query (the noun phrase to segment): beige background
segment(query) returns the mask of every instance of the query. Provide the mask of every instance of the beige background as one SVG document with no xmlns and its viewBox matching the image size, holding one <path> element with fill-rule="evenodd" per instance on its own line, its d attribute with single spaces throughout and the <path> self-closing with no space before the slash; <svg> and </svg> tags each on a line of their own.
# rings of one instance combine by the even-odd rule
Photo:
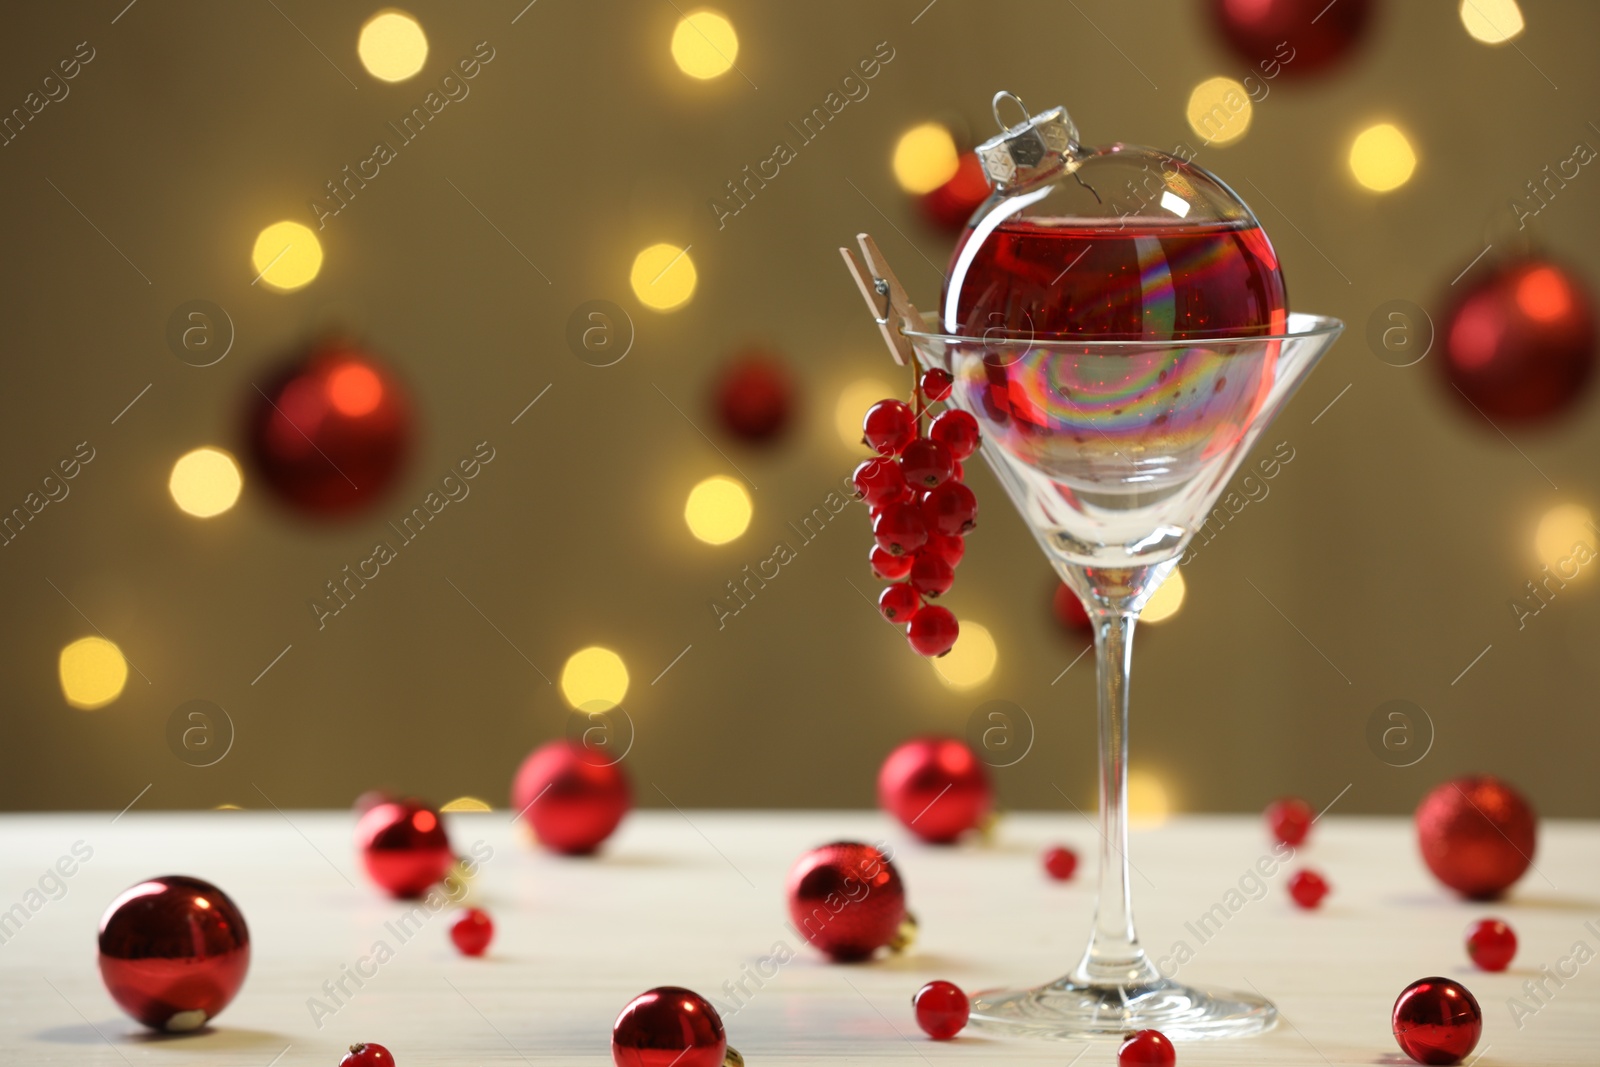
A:
<svg viewBox="0 0 1600 1067">
<path fill-rule="evenodd" d="M 950 239 L 923 226 L 886 165 L 897 133 L 930 116 L 986 131 L 991 92 L 1010 87 L 1037 108 L 1066 103 L 1089 141 L 1191 142 L 1182 109 L 1193 84 L 1234 67 L 1206 31 L 1199 4 L 895 2 L 721 3 L 741 32 L 740 76 L 693 84 L 669 63 L 673 4 L 540 1 L 512 23 L 522 3 L 413 3 L 433 50 L 417 80 L 384 86 L 360 69 L 354 37 L 373 6 L 344 3 L 136 3 L 100 0 L 10 11 L 0 53 L 0 106 L 13 107 L 82 39 L 97 57 L 0 157 L 6 357 L 0 365 L 0 493 L 8 509 L 84 439 L 97 458 L 0 558 L 6 700 L 0 806 L 119 809 L 147 787 L 139 807 L 341 805 L 374 784 L 443 799 L 471 792 L 503 805 L 513 767 L 535 742 L 561 734 L 569 710 L 542 677 L 590 642 L 617 648 L 631 667 L 635 791 L 643 805 L 865 807 L 881 755 L 914 731 L 958 732 L 984 700 L 1019 702 L 1039 727 L 1032 753 L 997 777 L 1009 807 L 1091 806 L 1093 685 L 1089 659 L 1051 685 L 1082 647 L 1051 623 L 1047 566 L 986 471 L 971 475 L 986 510 L 948 604 L 996 634 L 1001 666 L 982 689 L 950 692 L 849 586 L 869 589 L 865 516 L 848 511 L 719 633 L 708 603 L 829 491 L 853 460 L 832 429 L 834 397 L 849 380 L 891 371 L 834 250 L 858 230 L 872 230 L 923 304 L 931 304 Z M 1557 502 L 1595 503 L 1600 423 L 1591 397 L 1559 425 L 1505 439 L 1445 395 L 1432 362 L 1398 370 L 1375 359 L 1362 334 L 1383 301 L 1436 302 L 1528 180 L 1583 141 L 1598 145 L 1600 8 L 1580 3 L 1533 4 L 1516 48 L 1477 45 L 1443 3 L 1385 3 L 1360 61 L 1315 85 L 1277 84 L 1243 140 L 1199 160 L 1277 204 L 1255 203 L 1284 260 L 1294 306 L 1344 318 L 1352 328 L 1263 442 L 1290 441 L 1297 457 L 1219 541 L 1186 568 L 1190 599 L 1178 618 L 1140 634 L 1133 764 L 1162 778 L 1179 808 L 1252 810 L 1286 790 L 1354 812 L 1402 812 L 1445 775 L 1491 769 L 1520 784 L 1546 814 L 1595 816 L 1596 580 L 1577 581 L 1520 633 L 1507 602 L 1539 570 L 1530 545 L 1537 516 Z M 421 450 L 394 496 L 368 518 L 333 528 L 301 525 L 250 488 L 236 510 L 207 523 L 177 513 L 163 487 L 172 460 L 199 443 L 234 445 L 242 400 L 299 338 L 330 322 L 358 330 L 411 381 L 426 421 Z M 465 101 L 453 105 L 323 232 L 327 263 L 315 284 L 289 296 L 252 287 L 247 254 L 258 228 L 281 217 L 310 221 L 309 200 L 483 39 L 497 50 Z M 722 358 L 750 340 L 777 345 L 800 378 L 804 406 L 789 443 L 769 454 L 709 444 L 661 394 L 716 436 L 703 394 Z M 305 602 L 482 439 L 498 450 L 471 492 L 320 634 Z M 705 202 L 885 39 L 896 53 L 870 89 L 720 233 Z M 55 680 L 58 649 L 91 631 L 85 615 L 138 666 L 121 700 L 95 713 L 67 708 Z M 736 464 L 757 488 L 751 532 L 722 549 L 694 542 L 679 517 L 689 487 Z M 1422 161 L 1412 183 L 1383 198 L 1354 189 L 1342 160 L 1356 130 L 1386 118 L 1410 131 Z M 641 309 L 626 285 L 632 253 L 658 239 L 690 245 L 702 279 L 694 302 L 672 316 Z M 1545 247 L 1597 279 L 1600 178 L 1585 170 L 1538 219 Z M 639 339 L 622 364 L 597 370 L 567 351 L 566 317 L 588 299 L 613 299 L 632 313 Z M 203 370 L 179 362 L 163 340 L 170 311 L 195 297 L 224 305 L 239 335 L 227 360 Z M 197 697 L 222 704 L 238 728 L 229 757 L 203 771 L 176 760 L 163 737 L 172 709 Z M 1363 740 L 1368 715 L 1390 698 L 1425 706 L 1438 729 L 1429 757 L 1404 771 L 1380 763 Z"/>
</svg>

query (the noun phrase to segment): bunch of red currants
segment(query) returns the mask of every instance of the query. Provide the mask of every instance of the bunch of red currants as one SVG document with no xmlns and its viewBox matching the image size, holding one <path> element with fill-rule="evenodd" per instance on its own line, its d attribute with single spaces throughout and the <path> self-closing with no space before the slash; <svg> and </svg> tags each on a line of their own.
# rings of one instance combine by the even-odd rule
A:
<svg viewBox="0 0 1600 1067">
<path fill-rule="evenodd" d="M 959 624 L 949 609 L 928 603 L 951 588 L 954 569 L 964 555 L 964 535 L 976 525 L 977 501 L 963 481 L 962 462 L 975 452 L 981 439 L 977 422 L 969 413 L 949 407 L 931 420 L 923 434 L 927 406 L 948 399 L 953 380 L 945 370 L 934 368 L 923 373 L 913 398 L 917 408 L 895 399 L 881 400 L 868 409 L 863 422 L 864 442 L 879 455 L 857 467 L 852 479 L 859 495 L 869 507 L 875 544 L 869 559 L 875 576 L 890 583 L 877 601 L 884 618 L 905 630 L 912 648 L 922 656 L 935 657 L 949 653 L 959 634 Z"/>
</svg>

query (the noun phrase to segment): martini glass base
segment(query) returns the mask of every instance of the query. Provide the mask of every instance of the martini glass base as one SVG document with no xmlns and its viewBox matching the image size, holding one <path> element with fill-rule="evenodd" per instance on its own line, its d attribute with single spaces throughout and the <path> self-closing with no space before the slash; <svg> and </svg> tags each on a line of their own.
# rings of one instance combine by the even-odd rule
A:
<svg viewBox="0 0 1600 1067">
<path fill-rule="evenodd" d="M 1243 1037 L 1265 1031 L 1276 1025 L 1277 1009 L 1267 1000 L 1249 993 L 1208 992 L 1163 979 L 1148 984 L 1130 987 L 1089 985 L 1066 978 L 1033 989 L 997 989 L 984 991 L 972 997 L 970 1022 L 987 1033 L 1025 1038 L 1054 1040 L 1120 1039 L 1140 1029 L 1158 1029 L 1170 1039 L 1206 1039 Z"/>
</svg>

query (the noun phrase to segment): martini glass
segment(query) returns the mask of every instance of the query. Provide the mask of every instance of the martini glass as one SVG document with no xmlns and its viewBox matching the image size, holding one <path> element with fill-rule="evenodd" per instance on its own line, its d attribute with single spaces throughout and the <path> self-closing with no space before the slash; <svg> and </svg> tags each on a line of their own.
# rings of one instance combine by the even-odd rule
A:
<svg viewBox="0 0 1600 1067">
<path fill-rule="evenodd" d="M 1094 926 L 1082 958 L 1068 975 L 1036 987 L 982 991 L 972 999 L 971 1019 L 983 1028 L 1023 1036 L 1063 1039 L 1121 1037 L 1137 1029 L 1158 1028 L 1171 1039 L 1244 1036 L 1273 1026 L 1277 1014 L 1270 1002 L 1250 994 L 1201 991 L 1161 976 L 1140 944 L 1133 921 L 1127 840 L 1128 698 L 1132 636 L 1139 612 L 1172 568 L 1252 446 L 1343 329 L 1337 319 L 1289 313 L 1285 330 L 1277 335 L 1181 341 L 1039 340 L 994 334 L 978 337 L 943 334 L 935 315 L 904 331 L 923 366 L 944 368 L 956 380 L 949 402 L 975 416 L 983 430 L 982 452 L 1060 576 L 1082 600 L 1094 626 L 1099 682 L 1099 893 Z M 988 401 L 996 387 L 1031 404 L 1033 419 L 1015 420 Z"/>
</svg>

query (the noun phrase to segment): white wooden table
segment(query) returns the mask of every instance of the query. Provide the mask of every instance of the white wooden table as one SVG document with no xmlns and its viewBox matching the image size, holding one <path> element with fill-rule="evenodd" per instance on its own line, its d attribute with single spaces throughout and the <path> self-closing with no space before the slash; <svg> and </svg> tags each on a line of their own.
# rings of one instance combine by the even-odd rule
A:
<svg viewBox="0 0 1600 1067">
<path fill-rule="evenodd" d="M 366 884 L 350 843 L 349 813 L 265 812 L 0 816 L 0 911 L 23 902 L 47 869 L 81 841 L 93 856 L 0 944 L 0 1064 L 332 1065 L 352 1040 L 386 1043 L 402 1064 L 609 1063 L 609 1025 L 627 999 L 652 985 L 683 984 L 729 1006 L 727 990 L 781 941 L 799 953 L 725 1019 L 731 1040 L 753 1067 L 869 1061 L 927 1067 L 955 1063 L 1114 1064 L 1116 1046 L 1005 1042 L 971 1033 L 946 1045 L 924 1040 L 910 1013 L 910 993 L 935 976 L 975 988 L 1053 978 L 1074 964 L 1090 919 L 1095 830 L 1077 816 L 1007 815 L 992 843 L 943 850 L 915 844 L 878 814 L 635 812 L 597 860 L 565 860 L 533 851 L 505 812 L 447 816 L 458 852 L 480 839 L 494 850 L 473 890 L 499 927 L 489 958 L 465 960 L 448 943 L 446 911 L 403 944 L 384 925 L 405 910 Z M 1388 1031 L 1389 1006 L 1407 981 L 1438 973 L 1463 980 L 1485 1009 L 1480 1066 L 1600 1064 L 1600 960 L 1585 964 L 1517 1028 L 1508 1004 L 1544 964 L 1555 968 L 1581 942 L 1600 952 L 1600 824 L 1545 822 L 1533 870 L 1508 901 L 1487 908 L 1455 901 L 1434 884 L 1417 857 L 1408 820 L 1326 817 L 1301 858 L 1326 873 L 1335 890 L 1317 914 L 1291 907 L 1280 874 L 1203 946 L 1184 927 L 1224 897 L 1269 845 L 1256 818 L 1181 818 L 1134 836 L 1135 894 L 1144 942 L 1159 957 L 1182 938 L 1196 950 L 1180 977 L 1195 983 L 1259 989 L 1278 1003 L 1286 1022 L 1257 1039 L 1179 1045 L 1180 1064 L 1376 1064 L 1404 1062 Z M 219 884 L 241 906 L 253 933 L 253 966 L 242 992 L 209 1032 L 178 1038 L 152 1037 L 121 1014 L 100 985 L 94 953 L 97 919 L 114 895 L 144 877 L 188 872 Z M 840 837 L 890 843 L 923 932 L 910 956 L 855 966 L 826 965 L 787 928 L 782 884 L 801 850 Z M 1464 958 L 1462 929 L 1485 913 L 1508 918 L 1522 943 L 1509 973 L 1477 973 Z M 383 938 L 396 953 L 318 1029 L 307 1002 L 364 957 Z M 1041 845 L 1067 841 L 1087 862 L 1072 884 L 1048 883 L 1037 863 Z"/>
</svg>

